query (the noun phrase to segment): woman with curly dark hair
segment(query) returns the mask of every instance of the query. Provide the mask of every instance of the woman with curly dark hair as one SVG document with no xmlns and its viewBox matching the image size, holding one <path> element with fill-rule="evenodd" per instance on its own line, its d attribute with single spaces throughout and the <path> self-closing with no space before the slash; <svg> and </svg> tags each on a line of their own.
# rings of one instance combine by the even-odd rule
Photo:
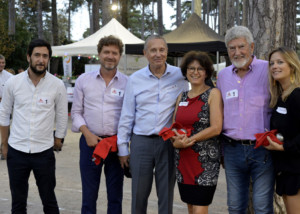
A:
<svg viewBox="0 0 300 214">
<path fill-rule="evenodd" d="M 191 84 L 191 89 L 183 93 L 178 97 L 174 114 L 173 121 L 179 123 L 186 129 L 191 129 L 191 136 L 181 135 L 176 132 L 176 137 L 173 137 L 173 145 L 175 148 L 175 154 L 176 176 L 181 198 L 183 202 L 187 203 L 189 214 L 208 213 L 208 207 L 211 203 L 215 192 L 219 173 L 220 163 L 220 155 L 218 139 L 217 138 L 222 129 L 223 113 L 221 94 L 217 88 L 212 87 L 207 84 L 209 81 L 214 70 L 212 62 L 209 56 L 205 53 L 201 52 L 191 51 L 184 56 L 181 66 L 182 73 Z"/>
</svg>

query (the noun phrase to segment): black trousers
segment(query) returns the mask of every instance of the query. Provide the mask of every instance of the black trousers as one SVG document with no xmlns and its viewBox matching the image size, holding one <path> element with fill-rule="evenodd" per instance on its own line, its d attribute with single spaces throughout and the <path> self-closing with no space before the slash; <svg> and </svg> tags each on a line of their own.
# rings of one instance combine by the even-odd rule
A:
<svg viewBox="0 0 300 214">
<path fill-rule="evenodd" d="M 31 154 L 18 151 L 9 146 L 8 150 L 7 159 L 7 164 L 9 176 L 10 186 L 12 198 L 12 214 L 27 214 L 28 181 L 29 177 L 32 170 L 36 180 L 36 184 L 38 188 L 40 197 L 42 201 L 43 206 L 43 210 L 45 214 L 58 214 L 59 210 L 55 194 L 54 189 L 56 185 L 55 172 L 55 158 L 53 148 L 44 151 L 39 153 L 35 153 Z"/>
</svg>

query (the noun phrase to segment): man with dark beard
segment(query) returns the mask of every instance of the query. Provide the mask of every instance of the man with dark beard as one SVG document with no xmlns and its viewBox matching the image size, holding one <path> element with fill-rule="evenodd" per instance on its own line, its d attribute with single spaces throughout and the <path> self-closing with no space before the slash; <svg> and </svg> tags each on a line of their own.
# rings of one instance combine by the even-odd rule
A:
<svg viewBox="0 0 300 214">
<path fill-rule="evenodd" d="M 32 41 L 29 45 L 27 53 L 27 59 L 29 63 L 29 68 L 24 72 L 9 79 L 5 84 L 0 111 L 1 139 L 3 144 L 2 151 L 3 155 L 7 157 L 7 163 L 12 199 L 12 213 L 26 213 L 28 190 L 28 181 L 31 171 L 33 171 L 43 206 L 44 213 L 54 214 L 59 213 L 59 210 L 54 190 L 56 185 L 55 170 L 55 158 L 53 148 L 58 149 L 62 148 L 62 138 L 65 138 L 67 127 L 67 103 L 66 90 L 63 82 L 46 71 L 48 66 L 52 52 L 50 44 L 43 40 L 38 39 Z M 8 130 L 10 123 L 10 116 L 12 113 L 12 121 L 10 135 L 8 140 Z M 56 120 L 56 130 L 54 138 L 53 136 L 53 127 Z"/>
<path fill-rule="evenodd" d="M 72 132 L 83 132 L 80 141 L 80 167 L 82 186 L 82 205 L 81 214 L 96 214 L 97 201 L 101 174 L 103 165 L 106 178 L 106 184 L 108 204 L 107 214 L 122 214 L 122 201 L 124 173 L 118 158 L 117 152 L 110 152 L 104 161 L 97 165 L 92 161 L 92 155 L 99 141 L 103 139 L 117 134 L 117 130 L 123 102 L 124 92 L 127 82 L 127 76 L 118 71 L 117 67 L 123 51 L 123 44 L 121 40 L 113 36 L 108 36 L 100 39 L 97 49 L 101 68 L 97 70 L 83 74 L 76 80 L 74 92 L 74 96 L 71 114 L 73 123 L 72 128 Z"/>
</svg>

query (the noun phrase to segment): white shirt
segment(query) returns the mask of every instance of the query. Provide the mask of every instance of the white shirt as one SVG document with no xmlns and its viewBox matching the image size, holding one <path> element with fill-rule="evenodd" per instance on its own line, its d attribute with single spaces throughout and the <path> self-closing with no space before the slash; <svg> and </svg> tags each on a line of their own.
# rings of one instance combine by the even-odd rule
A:
<svg viewBox="0 0 300 214">
<path fill-rule="evenodd" d="M 5 84 L 5 83 L 9 78 L 13 76 L 14 75 L 5 70 L 2 70 L 2 72 L 0 72 L 0 98 L 2 98 L 3 88 Z"/>
<path fill-rule="evenodd" d="M 67 102 L 67 96 L 65 87 L 62 81 L 47 72 L 45 76 L 40 80 L 37 86 L 34 85 L 28 75 L 28 71 L 27 71 L 12 77 L 6 82 L 3 93 L 2 101 L 2 105 L 0 108 L 0 126 L 10 126 L 10 115 L 13 114 L 10 134 L 8 144 L 15 149 L 27 153 L 36 153 L 41 152 L 53 147 L 54 143 L 53 131 L 54 129 L 54 123 L 56 120 L 56 131 L 55 136 L 58 138 L 64 138 L 66 134 L 68 117 Z"/>
</svg>

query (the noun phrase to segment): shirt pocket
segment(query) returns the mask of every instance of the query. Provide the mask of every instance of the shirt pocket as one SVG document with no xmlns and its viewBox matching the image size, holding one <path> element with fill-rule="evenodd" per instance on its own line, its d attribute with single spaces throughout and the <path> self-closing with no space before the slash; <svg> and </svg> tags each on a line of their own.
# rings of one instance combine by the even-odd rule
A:
<svg viewBox="0 0 300 214">
<path fill-rule="evenodd" d="M 46 111 L 52 108 L 54 104 L 54 99 L 53 95 L 52 95 L 49 93 L 41 93 L 43 94 L 39 94 L 34 102 L 36 102 L 36 105 L 37 109 L 41 110 L 42 111 Z"/>
</svg>

